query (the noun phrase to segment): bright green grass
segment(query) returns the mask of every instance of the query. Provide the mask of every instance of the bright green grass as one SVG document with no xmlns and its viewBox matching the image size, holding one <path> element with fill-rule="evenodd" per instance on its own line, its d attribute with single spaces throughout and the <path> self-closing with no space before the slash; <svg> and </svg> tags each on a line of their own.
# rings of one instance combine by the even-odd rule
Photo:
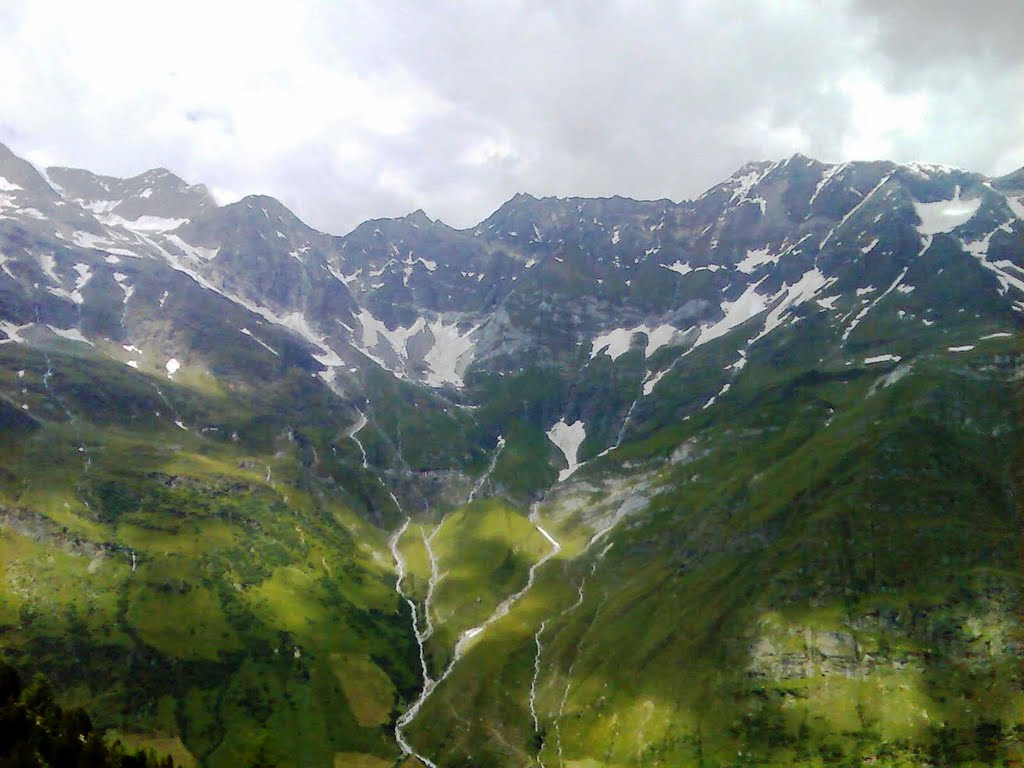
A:
<svg viewBox="0 0 1024 768">
<path fill-rule="evenodd" d="M 435 589 L 433 613 L 440 642 L 450 648 L 462 632 L 485 621 L 504 598 L 520 589 L 526 583 L 528 568 L 548 551 L 550 545 L 521 511 L 496 499 L 489 499 L 463 508 L 445 518 L 433 546 L 443 577 Z"/>
<path fill-rule="evenodd" d="M 386 725 L 389 721 L 394 703 L 395 693 L 394 685 L 384 672 L 364 654 L 348 653 L 350 654 L 331 654 L 331 660 L 337 677 L 352 711 L 360 726 L 367 727 Z"/>
<path fill-rule="evenodd" d="M 990 647 L 1014 648 L 1019 639 L 1020 529 L 1007 494 L 1015 435 L 1004 430 L 1014 407 L 1013 392 L 971 370 L 990 361 L 942 354 L 914 359 L 912 375 L 893 387 L 867 394 L 885 371 L 844 372 L 840 378 L 804 377 L 799 395 L 773 370 L 783 389 L 737 383 L 735 399 L 722 401 L 729 427 L 702 417 L 623 452 L 625 458 L 666 454 L 689 436 L 710 454 L 659 474 L 668 486 L 639 521 L 614 533 L 614 546 L 586 583 L 582 604 L 568 612 L 589 561 L 553 560 L 539 576 L 535 590 L 477 643 L 430 701 L 415 726 L 416 745 L 442 764 L 529 765 L 542 738 L 544 764 L 557 764 L 559 733 L 565 765 L 821 765 L 868 758 L 892 765 L 916 764 L 954 753 L 963 765 L 986 765 L 978 729 L 988 722 L 1011 728 L 1024 706 L 1014 652 L 985 653 Z M 784 649 L 795 654 L 804 642 L 787 631 L 853 633 L 861 650 L 878 658 L 870 672 L 850 678 L 829 666 L 807 678 L 763 680 L 750 674 L 750 650 L 762 635 L 765 615 Z M 535 734 L 526 704 L 535 655 L 534 632 L 547 619 L 537 698 L 542 734 Z M 582 539 L 580 518 L 559 525 L 542 509 L 541 520 L 566 541 Z M 878 611 L 900 617 L 889 630 L 869 624 Z M 828 408 L 814 404 L 814 396 L 837 412 L 827 428 Z"/>
<path fill-rule="evenodd" d="M 418 685 L 408 617 L 399 610 L 385 532 L 371 526 L 309 473 L 297 448 L 286 442 L 269 455 L 253 452 L 251 444 L 212 440 L 154 420 L 127 427 L 113 418 L 101 426 L 54 421 L 22 439 L 0 445 L 0 504 L 16 510 L 20 524 L 0 531 L 4 578 L 0 585 L 0 646 L 28 670 L 44 670 L 106 726 L 114 726 L 134 744 L 181 745 L 204 766 L 244 766 L 260 755 L 280 765 L 332 765 L 336 753 L 351 752 L 389 762 L 397 755 L 389 723 Z M 90 370 L 72 361 L 53 378 L 67 390 L 69 407 L 81 407 Z M 170 382 L 161 385 L 188 424 L 195 425 L 187 392 Z M 117 388 L 122 380 L 115 376 L 97 386 Z M 146 387 L 128 397 L 157 397 Z M 272 466 L 273 482 L 266 483 L 266 466 Z"/>
<path fill-rule="evenodd" d="M 542 504 L 539 520 L 564 546 L 538 574 L 534 590 L 478 637 L 410 729 L 410 739 L 441 765 L 532 765 L 539 749 L 546 765 L 602 766 L 857 765 L 994 765 L 1009 756 L 1024 707 L 1020 671 L 1021 528 L 1014 504 L 1016 388 L 1009 382 L 1016 339 L 957 355 L 944 348 L 1000 328 L 964 323 L 955 339 L 930 331 L 890 344 L 902 327 L 891 306 L 880 307 L 846 347 L 820 353 L 841 331 L 816 312 L 751 351 L 747 365 L 712 410 L 700 406 L 723 385 L 742 330 L 697 350 L 637 413 L 635 440 L 579 471 L 581 480 L 651 473 L 662 487 L 649 506 L 584 555 L 589 513 L 606 498 L 596 490 L 572 516 Z M 389 725 L 416 695 L 420 680 L 408 613 L 396 597 L 386 531 L 364 522 L 376 503 L 348 440 L 334 461 L 329 449 L 349 419 L 310 390 L 305 371 L 273 383 L 264 400 L 229 402 L 200 382 L 158 382 L 187 426 L 216 425 L 220 438 L 204 438 L 152 415 L 167 408 L 148 382 L 118 367 L 57 354 L 56 383 L 73 412 L 93 414 L 94 425 L 71 421 L 40 389 L 40 360 L 9 344 L 0 351 L 0 388 L 14 402 L 21 394 L 9 366 L 28 368 L 26 399 L 44 425 L 0 446 L 0 504 L 38 514 L 41 528 L 1 531 L 0 640 L 26 669 L 45 669 L 105 724 L 153 739 L 177 740 L 204 765 L 333 765 L 345 757 L 373 766 L 398 758 Z M 493 477 L 519 499 L 550 482 L 556 470 L 543 427 L 564 402 L 566 381 L 532 369 L 506 383 L 481 379 L 476 385 L 493 400 L 472 418 L 402 384 L 375 417 L 380 429 L 365 441 L 374 463 L 428 470 L 458 465 L 479 471 L 500 425 L 509 441 Z M 525 583 L 528 570 L 549 548 L 519 505 L 487 499 L 447 514 L 433 540 L 441 574 L 430 613 L 437 630 L 428 650 L 435 673 L 444 667 L 457 637 Z M 859 657 L 841 662 L 811 658 L 810 675 L 787 677 L 758 668 L 754 649 L 768 640 L 785 654 L 813 656 L 827 632 L 854 636 Z M 610 434 L 628 388 L 603 361 L 582 384 L 610 406 L 591 435 Z M 409 565 L 405 588 L 422 603 L 430 571 L 419 523 L 412 523 L 400 543 Z M 894 366 L 865 366 L 862 358 L 885 350 L 901 353 L 913 372 L 892 388 L 876 386 Z M 541 623 L 546 621 L 536 691 L 540 733 L 534 733 L 528 699 Z M 1005 738 L 995 758 L 983 735 L 995 723 Z M 688 461 L 667 463 L 684 440 L 696 448 Z M 850 677 L 840 670 L 876 658 Z M 288 439 L 294 427 L 311 442 Z"/>
</svg>

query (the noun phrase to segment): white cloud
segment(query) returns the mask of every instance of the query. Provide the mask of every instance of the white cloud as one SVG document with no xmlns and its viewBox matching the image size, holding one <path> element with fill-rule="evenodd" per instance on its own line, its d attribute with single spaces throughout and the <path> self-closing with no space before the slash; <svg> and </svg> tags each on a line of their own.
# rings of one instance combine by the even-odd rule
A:
<svg viewBox="0 0 1024 768">
<path fill-rule="evenodd" d="M 35 162 L 75 165 L 122 176 L 165 165 L 193 182 L 205 181 L 222 201 L 258 191 L 279 197 L 314 226 L 340 232 L 369 217 L 400 215 L 419 207 L 460 227 L 473 224 L 514 193 L 693 197 L 749 160 L 801 152 L 830 160 L 886 156 L 951 163 L 989 172 L 1007 172 L 1024 160 L 1024 115 L 1018 99 L 1023 61 L 1005 34 L 973 60 L 949 32 L 973 21 L 940 13 L 905 14 L 872 0 L 848 0 L 841 6 L 796 1 L 756 4 L 717 0 L 641 3 L 611 0 L 582 4 L 459 2 L 399 3 L 395 0 L 271 4 L 186 0 L 176 3 L 14 1 L 0 8 L 0 138 Z M 895 44 L 915 23 L 920 29 L 910 45 Z M 931 55 L 937 41 L 952 48 L 949 56 Z"/>
<path fill-rule="evenodd" d="M 840 150 L 844 159 L 859 160 L 874 160 L 884 158 L 907 160 L 928 158 L 895 158 L 898 142 L 923 143 L 927 138 L 929 122 L 935 119 L 932 100 L 928 94 L 920 91 L 904 94 L 895 94 L 889 91 L 865 69 L 850 70 L 838 78 L 837 87 L 850 104 L 850 119 Z"/>
</svg>

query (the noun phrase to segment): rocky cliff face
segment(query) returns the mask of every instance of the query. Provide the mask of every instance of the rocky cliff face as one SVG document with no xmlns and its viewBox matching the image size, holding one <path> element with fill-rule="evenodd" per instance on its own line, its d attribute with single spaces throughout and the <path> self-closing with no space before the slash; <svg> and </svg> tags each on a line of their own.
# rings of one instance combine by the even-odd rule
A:
<svg viewBox="0 0 1024 768">
<path fill-rule="evenodd" d="M 354 368 L 378 367 L 460 397 L 476 378 L 538 364 L 572 369 L 574 379 L 599 355 L 617 359 L 634 346 L 650 358 L 665 349 L 681 354 L 748 323 L 750 344 L 814 312 L 827 312 L 843 346 L 866 346 L 858 329 L 878 304 L 892 305 L 909 326 L 955 321 L 948 312 L 981 311 L 991 317 L 1014 309 L 1024 191 L 1014 175 L 995 180 L 955 169 L 882 163 L 823 164 L 799 155 L 782 162 L 750 164 L 694 202 L 514 198 L 472 230 L 456 231 L 419 213 L 400 219 L 368 222 L 342 238 L 313 231 L 272 198 L 254 197 L 218 208 L 205 190 L 158 169 L 124 181 L 56 167 L 43 176 L 5 150 L 5 322 L 17 327 L 36 322 L 129 342 L 136 332 L 131 321 L 152 321 L 168 301 L 152 282 L 205 293 L 205 302 L 230 301 L 250 325 L 271 324 L 307 346 L 328 380 L 344 388 Z M 634 386 L 649 385 L 668 368 L 655 362 L 645 366 Z M 127 326 L 111 316 L 120 303 Z"/>
</svg>

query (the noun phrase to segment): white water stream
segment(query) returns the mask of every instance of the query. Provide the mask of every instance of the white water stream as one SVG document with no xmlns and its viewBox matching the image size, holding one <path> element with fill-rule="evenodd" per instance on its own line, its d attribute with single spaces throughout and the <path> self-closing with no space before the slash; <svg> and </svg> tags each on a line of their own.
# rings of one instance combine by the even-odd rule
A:
<svg viewBox="0 0 1024 768">
<path fill-rule="evenodd" d="M 564 768 L 563 753 L 563 746 L 561 736 L 560 723 L 564 715 L 570 692 L 572 679 L 576 664 L 579 658 L 583 643 L 589 631 L 589 627 L 581 636 L 577 643 L 573 658 L 566 675 L 566 684 L 560 702 L 558 711 L 554 721 L 554 726 L 556 738 L 556 745 L 560 768 Z M 579 587 L 579 600 L 562 615 L 565 615 L 579 608 L 583 601 L 584 585 L 586 581 L 586 576 Z M 590 622 L 591 628 L 608 598 L 607 592 L 597 608 Z M 591 571 L 591 576 L 596 568 L 596 562 Z"/>
<path fill-rule="evenodd" d="M 611 449 L 613 450 L 619 448 L 625 436 L 630 420 L 640 398 L 636 398 L 632 403 L 626 414 L 615 441 Z"/>
<path fill-rule="evenodd" d="M 395 739 L 404 755 L 412 755 L 430 768 L 436 768 L 436 764 L 415 751 L 405 738 L 404 729 L 411 719 L 410 714 L 418 710 L 429 691 L 432 691 L 435 684 L 430 676 L 419 626 L 417 607 L 414 601 L 405 594 L 402 585 L 404 580 L 406 563 L 399 547 L 399 541 L 411 523 L 411 519 L 407 517 L 405 521 L 389 540 L 389 546 L 396 565 L 396 577 L 395 590 L 410 608 L 414 635 L 417 641 L 422 675 L 424 683 L 423 690 L 414 705 L 395 723 Z M 392 499 L 398 504 L 397 500 L 392 493 Z"/>
<path fill-rule="evenodd" d="M 402 588 L 406 565 L 398 545 L 399 540 L 410 524 L 409 518 L 392 537 L 389 542 L 397 573 L 396 590 L 411 608 L 413 616 L 413 629 L 418 644 L 424 684 L 419 696 L 396 723 L 395 737 L 403 754 L 414 756 L 429 768 L 437 768 L 436 764 L 414 750 L 405 737 L 404 730 L 416 717 L 435 689 L 448 678 L 474 639 L 486 630 L 489 626 L 507 615 L 511 609 L 533 586 L 537 570 L 561 551 L 561 544 L 536 521 L 536 510 L 530 514 L 530 519 L 537 529 L 551 545 L 551 549 L 529 569 L 527 582 L 523 588 L 503 600 L 483 623 L 464 631 L 457 642 L 451 659 L 437 681 L 431 678 L 426 662 L 424 646 L 426 630 L 420 631 L 415 603 L 405 594 Z M 428 556 L 431 561 L 431 581 L 435 587 L 444 574 L 439 575 L 432 549 L 428 547 Z M 425 546 L 436 534 L 440 524 L 429 537 L 424 536 Z M 432 588 L 428 582 L 428 602 L 432 595 Z M 429 623 L 429 603 L 424 611 Z"/>
<path fill-rule="evenodd" d="M 470 493 L 465 503 L 468 505 L 473 501 L 493 472 L 497 462 L 505 446 L 506 442 L 503 436 L 499 435 L 494 453 L 488 468 L 481 476 L 475 484 Z"/>
<path fill-rule="evenodd" d="M 421 536 L 430 566 L 430 575 L 423 608 L 425 627 L 419 639 L 422 644 L 433 635 L 433 627 L 431 615 L 431 608 L 436 586 L 448 573 L 440 573 L 437 559 L 432 547 L 433 541 L 444 523 L 443 518 L 428 536 L 424 528 L 420 526 Z"/>
<path fill-rule="evenodd" d="M 529 568 L 527 583 L 522 589 L 506 598 L 498 605 L 487 620 L 481 624 L 465 631 L 461 636 L 455 647 L 455 653 L 452 664 L 458 661 L 462 656 L 472 640 L 489 626 L 507 615 L 512 607 L 532 588 L 535 580 L 536 571 L 548 561 L 560 552 L 562 546 L 541 526 L 530 516 L 537 530 L 551 543 L 551 550 Z"/>
<path fill-rule="evenodd" d="M 529 697 L 529 708 L 533 723 L 535 733 L 540 733 L 539 719 L 536 710 L 536 690 L 540 672 L 542 649 L 541 636 L 546 628 L 547 620 L 544 620 L 541 624 L 534 636 L 536 650 L 534 662 L 534 673 L 531 682 Z M 538 757 L 538 761 L 543 768 L 543 764 Z"/>
<path fill-rule="evenodd" d="M 549 621 L 545 619 L 535 636 L 535 641 L 537 648 L 534 666 L 534 676 L 531 684 L 530 697 L 530 710 L 533 718 L 535 734 L 540 734 L 539 720 L 535 709 L 536 689 L 541 670 L 541 659 L 542 647 L 540 643 L 540 637 Z M 562 760 L 561 736 L 559 721 L 563 715 L 567 700 L 571 683 L 571 678 L 582 641 L 582 637 L 568 672 L 566 685 L 554 723 L 559 761 L 561 766 Z M 578 585 L 578 596 L 576 602 L 561 612 L 558 618 L 563 618 L 579 609 L 584 601 L 586 584 L 589 578 L 593 576 L 596 571 L 599 561 L 606 552 L 602 552 L 592 564 L 589 573 L 583 576 Z M 537 763 L 544 768 L 544 764 L 541 757 L 545 745 L 542 740 L 536 756 Z M 585 552 L 600 534 L 596 534 L 584 550 Z"/>
<path fill-rule="evenodd" d="M 361 452 L 362 460 L 362 468 L 368 469 L 368 457 L 364 446 L 357 436 L 360 431 L 367 425 L 368 420 L 365 414 L 357 409 L 358 419 L 352 426 L 347 433 L 347 437 L 355 442 Z"/>
</svg>

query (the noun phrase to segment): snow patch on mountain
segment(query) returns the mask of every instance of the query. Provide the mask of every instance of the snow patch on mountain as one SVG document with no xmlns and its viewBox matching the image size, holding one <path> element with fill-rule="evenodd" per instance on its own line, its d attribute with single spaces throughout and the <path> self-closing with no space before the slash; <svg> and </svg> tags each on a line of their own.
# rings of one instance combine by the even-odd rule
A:
<svg viewBox="0 0 1024 768">
<path fill-rule="evenodd" d="M 98 215 L 108 214 L 109 212 L 123 201 L 115 199 L 111 200 L 89 200 L 81 198 L 74 198 L 72 201 L 91 213 Z"/>
<path fill-rule="evenodd" d="M 94 346 L 93 342 L 89 341 L 78 328 L 70 328 L 64 329 L 58 328 L 52 325 L 45 326 L 56 335 L 64 339 L 86 344 L 90 346 Z"/>
<path fill-rule="evenodd" d="M 671 369 L 670 368 L 654 373 L 648 373 L 642 387 L 643 394 L 645 397 L 651 395 L 659 382 Z"/>
<path fill-rule="evenodd" d="M 898 362 L 902 359 L 900 355 L 886 354 L 876 356 L 865 358 L 864 357 L 863 364 L 870 365 L 885 362 Z"/>
<path fill-rule="evenodd" d="M 849 211 L 845 214 L 838 224 L 831 229 L 819 245 L 819 250 L 823 250 L 826 244 L 830 241 L 834 234 L 844 226 L 882 187 L 886 185 L 893 175 L 890 174 L 885 177 Z"/>
<path fill-rule="evenodd" d="M 963 170 L 954 166 L 936 163 L 929 163 L 915 161 L 904 164 L 904 167 L 926 178 L 930 178 L 934 175 L 944 175 Z"/>
<path fill-rule="evenodd" d="M 37 257 L 38 262 L 45 275 L 53 282 L 58 284 L 62 281 L 60 277 L 56 272 L 56 262 L 52 254 L 41 253 Z"/>
<path fill-rule="evenodd" d="M 321 267 L 330 273 L 336 280 L 347 286 L 356 280 L 362 274 L 362 268 L 360 268 L 351 274 L 346 275 L 331 264 L 330 263 L 326 263 Z"/>
<path fill-rule="evenodd" d="M 742 295 L 735 302 L 721 302 L 720 307 L 723 313 L 723 317 L 713 325 L 702 327 L 700 334 L 694 344 L 694 348 L 698 347 L 724 335 L 733 329 L 766 310 L 768 306 L 768 299 L 756 291 L 762 281 L 758 282 L 748 286 Z"/>
<path fill-rule="evenodd" d="M 755 199 L 748 198 L 750 191 L 777 166 L 777 163 L 773 163 L 766 169 L 756 167 L 739 176 L 734 176 L 731 181 L 733 185 L 732 192 L 729 202 L 739 205 L 748 202 L 755 202 Z"/>
<path fill-rule="evenodd" d="M 956 185 L 953 198 L 927 203 L 913 201 L 913 205 L 920 222 L 917 227 L 918 232 L 923 236 L 930 236 L 941 233 L 948 233 L 970 220 L 980 208 L 982 201 L 980 197 L 968 200 L 961 198 L 961 187 Z"/>
<path fill-rule="evenodd" d="M 194 262 L 200 263 L 209 261 L 216 257 L 220 248 L 210 248 L 193 245 L 187 242 L 177 235 L 169 234 L 162 239 L 174 246 L 180 252 L 191 259 Z"/>
<path fill-rule="evenodd" d="M 642 324 L 631 328 L 617 328 L 600 335 L 593 340 L 591 347 L 590 359 L 594 359 L 603 352 L 614 361 L 629 350 L 631 341 L 634 334 L 639 333 L 646 335 L 647 339 L 645 343 L 645 357 L 649 357 L 662 347 L 670 343 L 679 330 L 667 323 L 652 328 Z"/>
<path fill-rule="evenodd" d="M 74 269 L 78 276 L 76 280 L 74 290 L 70 293 L 70 297 L 73 302 L 80 305 L 84 303 L 84 297 L 81 291 L 91 280 L 93 276 L 90 266 L 82 263 L 78 263 L 74 265 Z"/>
<path fill-rule="evenodd" d="M 415 338 L 429 337 L 431 346 L 421 359 L 428 367 L 423 380 L 428 386 L 437 387 L 449 384 L 459 387 L 464 386 L 463 376 L 473 356 L 475 343 L 471 337 L 479 327 L 474 326 L 464 333 L 460 333 L 457 322 L 447 323 L 441 319 L 429 321 L 421 317 L 408 327 L 401 326 L 391 329 L 364 307 L 356 316 L 361 326 L 361 338 L 356 342 L 360 349 L 380 365 L 403 379 L 406 375 L 404 368 L 409 363 L 420 362 L 410 357 L 410 341 Z"/>
<path fill-rule="evenodd" d="M 105 246 L 115 245 L 109 239 L 90 233 L 82 231 L 74 231 L 71 236 L 74 243 L 80 247 L 94 249 L 105 249 Z"/>
<path fill-rule="evenodd" d="M 325 335 L 318 333 L 310 324 L 307 318 L 299 311 L 277 319 L 272 312 L 261 307 L 254 307 L 253 311 L 258 312 L 271 321 L 293 330 L 311 344 L 321 349 L 321 354 L 312 354 L 313 358 L 326 367 L 331 368 L 342 366 L 344 362 L 332 348 L 327 344 Z M 333 378 L 333 370 L 321 374 L 322 378 L 328 379 Z"/>
<path fill-rule="evenodd" d="M 597 337 L 591 345 L 590 358 L 594 359 L 602 351 L 614 360 L 629 352 L 630 342 L 636 332 L 633 328 L 616 328 Z"/>
<path fill-rule="evenodd" d="M 578 420 L 571 424 L 567 423 L 563 417 L 546 432 L 547 437 L 562 451 L 568 465 L 566 469 L 561 470 L 558 478 L 560 483 L 573 474 L 581 465 L 577 460 L 578 450 L 586 436 L 584 422 Z"/>
<path fill-rule="evenodd" d="M 409 328 L 397 327 L 392 330 L 387 327 L 385 323 L 374 316 L 370 310 L 364 308 L 355 316 L 360 324 L 362 331 L 361 343 L 364 348 L 377 351 L 383 338 L 393 352 L 403 359 L 407 358 L 407 346 L 409 338 L 417 334 L 424 327 L 425 321 L 419 317 Z"/>
<path fill-rule="evenodd" d="M 464 382 L 462 377 L 472 358 L 475 344 L 470 337 L 479 327 L 475 326 L 464 334 L 460 334 L 456 323 L 446 324 L 441 319 L 428 323 L 428 329 L 434 338 L 433 346 L 423 358 L 430 368 L 424 380 L 428 385 L 436 387 L 446 384 L 452 384 L 457 387 L 462 387 Z"/>
<path fill-rule="evenodd" d="M 6 335 L 6 339 L 0 340 L 0 344 L 13 343 L 22 344 L 27 342 L 20 332 L 30 326 L 28 325 L 16 325 L 7 321 L 0 320 L 0 330 Z"/>
<path fill-rule="evenodd" d="M 691 267 L 688 262 L 681 262 L 677 260 L 676 262 L 670 265 L 664 264 L 660 264 L 661 267 L 674 272 L 682 276 L 684 276 L 694 271 Z"/>
<path fill-rule="evenodd" d="M 122 303 L 126 305 L 130 299 L 134 292 L 134 287 L 128 283 L 127 275 L 119 272 L 114 272 L 112 275 L 116 283 L 123 293 Z"/>
<path fill-rule="evenodd" d="M 1024 293 L 1024 282 L 1021 278 L 1022 270 L 1015 264 L 1009 260 L 989 261 L 988 253 L 992 237 L 999 231 L 1012 232 L 1010 226 L 1011 222 L 1007 222 L 988 233 L 981 239 L 969 243 L 963 242 L 962 246 L 966 252 L 974 256 L 981 266 L 993 272 L 1000 284 L 1000 292 L 1004 294 L 1012 287 Z M 1011 274 L 1016 271 L 1017 275 Z"/>
<path fill-rule="evenodd" d="M 1018 196 L 1016 197 L 1008 196 L 1005 198 L 1008 206 L 1015 216 L 1020 220 L 1024 221 L 1024 196 Z"/>
<path fill-rule="evenodd" d="M 166 232 L 177 228 L 189 220 L 184 218 L 169 218 L 147 215 L 143 215 L 133 220 L 129 220 L 115 214 L 97 215 L 101 222 L 109 226 L 117 226 L 138 233 L 150 234 Z"/>
<path fill-rule="evenodd" d="M 746 257 L 734 266 L 737 270 L 746 274 L 751 274 L 756 268 L 765 264 L 773 264 L 777 263 L 780 257 L 772 253 L 770 248 L 766 247 L 760 249 L 748 250 Z"/>
<path fill-rule="evenodd" d="M 848 163 L 844 163 L 837 165 L 833 165 L 826 168 L 813 193 L 808 202 L 808 207 L 812 206 L 820 194 L 829 183 L 844 170 L 848 167 Z"/>
<path fill-rule="evenodd" d="M 898 287 L 902 282 L 910 267 L 905 267 L 890 286 L 879 296 L 873 301 L 862 309 L 860 311 L 847 327 L 842 336 L 842 341 L 845 343 L 864 317 L 876 306 Z"/>
<path fill-rule="evenodd" d="M 12 261 L 9 257 L 2 253 L 0 253 L 0 270 L 13 280 L 17 280 L 17 278 L 8 265 Z"/>
<path fill-rule="evenodd" d="M 791 286 L 785 285 L 773 299 L 773 303 L 778 301 L 766 317 L 764 327 L 751 343 L 767 335 L 780 326 L 787 319 L 789 310 L 812 298 L 835 282 L 837 278 L 824 276 L 819 269 L 815 268 L 808 271 L 795 283 Z"/>
<path fill-rule="evenodd" d="M 731 382 L 726 382 L 717 394 L 712 396 L 702 407 L 702 410 L 706 410 L 715 404 L 719 398 L 727 393 L 731 387 Z"/>
</svg>

